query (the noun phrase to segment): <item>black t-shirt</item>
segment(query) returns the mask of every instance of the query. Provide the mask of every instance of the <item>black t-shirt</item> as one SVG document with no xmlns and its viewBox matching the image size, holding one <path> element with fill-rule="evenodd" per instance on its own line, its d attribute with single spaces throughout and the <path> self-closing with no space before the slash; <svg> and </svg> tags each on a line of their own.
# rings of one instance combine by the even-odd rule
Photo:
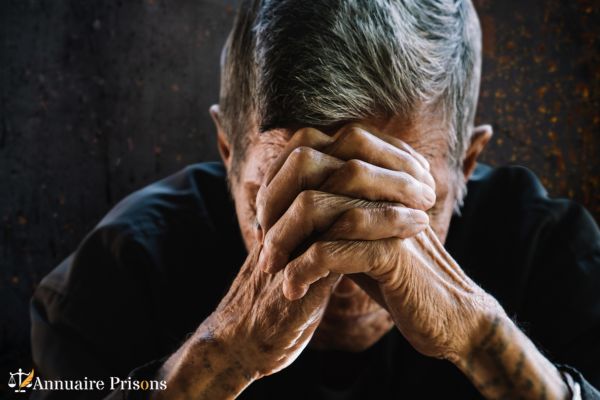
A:
<svg viewBox="0 0 600 400">
<path fill-rule="evenodd" d="M 151 377 L 165 357 L 174 352 L 219 303 L 246 257 L 232 201 L 228 193 L 224 168 L 218 163 L 195 164 L 170 177 L 137 191 L 118 204 L 83 241 L 77 250 L 43 280 L 32 299 L 32 346 L 37 372 L 46 379 L 102 378 L 134 376 Z M 472 279 L 494 296 L 551 361 L 577 368 L 570 373 L 583 385 L 583 399 L 600 399 L 598 393 L 584 380 L 600 386 L 600 233 L 592 217 L 581 206 L 567 200 L 551 200 L 532 172 L 520 167 L 489 168 L 480 164 L 468 185 L 468 192 L 461 216 L 453 217 L 445 247 Z M 325 399 L 330 400 L 423 398 L 477 399 L 481 397 L 468 380 L 451 363 L 419 355 L 395 328 L 363 354 L 306 349 L 289 368 L 253 383 L 240 395 L 242 399 Z M 38 398 L 94 398 L 108 395 L 100 392 L 34 392 Z"/>
</svg>

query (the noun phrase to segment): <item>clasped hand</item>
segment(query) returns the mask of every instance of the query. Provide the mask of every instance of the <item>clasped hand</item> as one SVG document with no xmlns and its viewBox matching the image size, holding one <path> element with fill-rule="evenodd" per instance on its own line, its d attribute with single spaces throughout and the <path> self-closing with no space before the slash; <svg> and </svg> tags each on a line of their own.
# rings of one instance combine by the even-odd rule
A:
<svg viewBox="0 0 600 400">
<path fill-rule="evenodd" d="M 310 128 L 298 131 L 271 170 L 257 196 L 257 218 L 260 225 L 257 235 L 262 247 L 257 267 L 268 273 L 283 273 L 281 287 L 286 298 L 294 301 L 303 298 L 314 284 L 325 278 L 334 279 L 341 274 L 363 275 L 369 277 L 371 285 L 363 279 L 357 280 L 369 294 L 389 311 L 397 327 L 411 344 L 425 355 L 455 360 L 467 351 L 482 316 L 497 307 L 496 302 L 468 278 L 444 248 L 430 227 L 426 211 L 435 204 L 435 185 L 427 160 L 405 143 L 395 138 L 375 134 L 355 125 L 348 125 L 332 136 Z"/>
</svg>

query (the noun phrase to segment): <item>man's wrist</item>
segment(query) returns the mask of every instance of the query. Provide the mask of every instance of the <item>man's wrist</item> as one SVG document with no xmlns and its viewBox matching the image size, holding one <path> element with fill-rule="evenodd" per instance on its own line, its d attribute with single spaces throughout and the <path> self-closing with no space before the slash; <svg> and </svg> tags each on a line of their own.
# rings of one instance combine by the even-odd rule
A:
<svg viewBox="0 0 600 400">
<path fill-rule="evenodd" d="M 210 370 L 217 371 L 217 378 L 230 385 L 232 389 L 238 393 L 258 378 L 258 372 L 248 364 L 245 357 L 242 357 L 242 349 L 237 346 L 242 342 L 229 341 L 217 336 L 209 337 L 195 337 L 191 346 L 190 351 L 203 355 L 202 361 L 203 366 Z"/>
<path fill-rule="evenodd" d="M 464 347 L 458 352 L 458 358 L 455 363 L 459 367 L 467 362 L 474 356 L 476 356 L 483 351 L 489 346 L 501 327 L 514 324 L 505 313 L 503 309 L 498 305 L 497 307 L 488 307 L 480 311 L 475 319 L 472 331 L 467 335 Z"/>
<path fill-rule="evenodd" d="M 456 365 L 471 381 L 478 390 L 487 398 L 512 398 L 535 399 L 541 398 L 552 399 L 569 399 L 569 389 L 557 368 L 547 359 L 540 352 L 524 333 L 503 313 L 492 314 L 482 319 L 477 337 L 467 352 L 457 360 Z"/>
<path fill-rule="evenodd" d="M 259 376 L 240 361 L 233 341 L 228 341 L 225 336 L 221 336 L 205 321 L 188 341 L 174 354 L 165 362 L 160 372 L 161 376 L 167 383 L 167 390 L 156 394 L 155 399 L 184 399 L 188 398 L 209 399 L 234 399 Z"/>
<path fill-rule="evenodd" d="M 514 325 L 512 321 L 506 314 L 504 310 L 497 300 L 485 292 L 478 293 L 476 304 L 479 311 L 471 313 L 471 321 L 465 325 L 471 326 L 470 331 L 466 332 L 461 339 L 460 344 L 455 349 L 454 356 L 448 359 L 462 370 L 469 361 L 473 362 L 473 357 L 479 356 L 483 350 L 489 346 L 491 342 L 499 333 L 499 328 Z"/>
<path fill-rule="evenodd" d="M 205 353 L 218 354 L 223 364 L 236 380 L 242 383 L 250 384 L 259 377 L 258 369 L 254 367 L 251 361 L 252 357 L 246 356 L 251 346 L 247 343 L 248 337 L 247 332 L 234 321 L 229 319 L 225 319 L 219 314 L 215 312 L 198 328 L 191 339 L 191 343 L 192 349 L 196 349 L 200 353 Z"/>
</svg>

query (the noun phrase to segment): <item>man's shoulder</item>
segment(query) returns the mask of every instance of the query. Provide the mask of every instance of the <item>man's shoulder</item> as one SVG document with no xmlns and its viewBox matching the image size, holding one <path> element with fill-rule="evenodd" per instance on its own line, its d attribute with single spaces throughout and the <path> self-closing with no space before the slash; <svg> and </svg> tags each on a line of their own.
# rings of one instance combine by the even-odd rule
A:
<svg viewBox="0 0 600 400">
<path fill-rule="evenodd" d="M 484 164 L 478 164 L 476 169 L 468 183 L 468 194 L 465 200 L 465 208 L 469 207 L 470 203 L 493 200 L 496 202 L 501 201 L 508 205 L 513 205 L 517 204 L 524 205 L 527 203 L 541 199 L 548 199 L 548 194 L 539 179 L 532 171 L 525 167 L 517 165 L 511 165 L 498 167 L 494 167 Z"/>
<path fill-rule="evenodd" d="M 520 225 L 547 220 L 557 223 L 575 209 L 585 212 L 584 207 L 569 199 L 551 197 L 538 177 L 528 168 L 517 165 L 494 167 L 479 163 L 467 186 L 467 193 L 461 213 L 464 220 L 491 218 L 500 219 L 506 223 Z"/>
<path fill-rule="evenodd" d="M 211 215 L 215 213 L 221 213 L 223 207 L 227 207 L 229 202 L 225 169 L 221 163 L 213 162 L 206 162 L 189 165 L 177 172 L 165 178 L 150 184 L 130 194 L 114 206 L 97 225 L 96 230 L 105 227 L 122 227 L 128 229 L 133 233 L 141 230 L 145 234 L 166 229 L 169 224 L 188 221 L 190 219 L 205 221 L 210 228 L 212 226 Z"/>
<path fill-rule="evenodd" d="M 454 216 L 446 244 L 450 252 L 474 279 L 499 298 L 508 309 L 516 310 L 530 289 L 530 285 L 542 271 L 548 275 L 553 268 L 562 278 L 577 271 L 579 260 L 591 253 L 599 254 L 600 244 L 600 234 L 594 218 L 582 206 L 571 200 L 550 197 L 540 181 L 533 172 L 526 168 L 518 166 L 491 167 L 480 164 L 468 184 L 468 192 L 460 215 Z"/>
<path fill-rule="evenodd" d="M 43 279 L 40 286 L 61 293 L 70 292 L 83 281 L 95 280 L 98 274 L 161 275 L 174 274 L 179 265 L 183 268 L 200 254 L 202 258 L 211 258 L 214 242 L 226 236 L 236 237 L 238 229 L 233 205 L 228 193 L 225 170 L 222 164 L 213 162 L 190 165 L 179 171 L 132 193 L 116 204 L 94 228 L 85 237 L 74 252 L 62 263 Z M 169 261 L 178 266 L 168 266 Z"/>
<path fill-rule="evenodd" d="M 539 232 L 551 233 L 559 228 L 566 229 L 568 224 L 573 231 L 582 228 L 598 230 L 594 219 L 584 207 L 573 200 L 562 198 L 554 198 L 550 196 L 540 180 L 532 171 L 524 167 L 515 165 L 496 167 L 480 164 L 468 183 L 466 196 L 460 215 L 456 215 L 452 221 L 452 227 L 464 234 L 477 235 L 487 239 L 493 237 L 499 242 L 516 242 L 529 247 L 538 241 L 528 239 L 540 239 Z"/>
<path fill-rule="evenodd" d="M 135 366 L 165 355 L 204 319 L 215 307 L 227 282 L 240 264 L 234 256 L 242 257 L 234 249 L 240 248 L 234 211 L 229 198 L 224 167 L 216 163 L 193 164 L 168 177 L 136 191 L 118 203 L 82 241 L 75 251 L 43 279 L 32 297 L 32 343 L 42 349 L 48 337 L 73 331 L 73 337 L 100 352 L 125 373 Z M 231 254 L 221 255 L 214 243 L 227 240 Z"/>
</svg>

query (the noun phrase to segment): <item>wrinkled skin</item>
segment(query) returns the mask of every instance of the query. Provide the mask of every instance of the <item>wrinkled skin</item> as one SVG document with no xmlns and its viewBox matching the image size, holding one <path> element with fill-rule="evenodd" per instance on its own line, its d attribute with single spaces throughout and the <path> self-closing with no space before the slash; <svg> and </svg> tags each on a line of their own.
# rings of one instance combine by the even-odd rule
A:
<svg viewBox="0 0 600 400">
<path fill-rule="evenodd" d="M 421 354 L 452 361 L 487 398 L 564 399 L 569 393 L 558 371 L 512 323 L 496 300 L 470 279 L 443 247 L 455 201 L 460 174 L 467 179 L 474 169 L 476 159 L 492 135 L 488 126 L 475 129 L 460 171 L 449 168 L 447 135 L 442 125 L 426 114 L 409 122 L 396 117 L 385 121 L 364 121 L 327 132 L 306 128 L 293 132 L 279 130 L 260 133 L 249 128 L 250 144 L 244 157 L 233 152 L 220 125 L 217 106 L 211 110 L 218 128 L 220 152 L 229 171 L 236 156 L 241 163 L 238 174 L 230 173 L 230 182 L 240 226 L 249 255 L 234 282 L 216 310 L 198 328 L 194 335 L 164 364 L 161 373 L 168 383 L 169 391 L 153 394 L 157 398 L 235 398 L 249 383 L 289 366 L 307 345 L 360 352 L 373 344 L 394 326 Z M 518 363 L 518 373 L 511 372 Z"/>
<path fill-rule="evenodd" d="M 325 144 L 313 130 L 302 130 L 293 134 L 289 131 L 279 130 L 253 135 L 239 177 L 232 179 L 232 188 L 239 220 L 246 245 L 249 249 L 256 245 L 256 224 L 257 194 L 269 171 L 273 174 L 282 164 L 294 149 L 304 146 L 308 148 L 330 146 L 332 151 L 343 152 L 347 159 L 373 159 L 379 152 L 391 151 L 382 167 L 394 165 L 401 170 L 412 165 L 415 179 L 424 179 L 430 188 L 435 190 L 436 202 L 420 209 L 426 210 L 431 220 L 431 225 L 441 241 L 445 239 L 454 207 L 456 172 L 449 169 L 447 136 L 445 130 L 438 126 L 426 126 L 406 123 L 398 118 L 381 123 L 367 122 L 362 125 L 394 144 L 390 144 L 370 134 L 361 136 L 347 127 L 336 134 L 340 139 L 335 143 L 342 143 L 346 148 L 339 150 L 332 149 L 334 141 Z M 354 351 L 361 351 L 371 346 L 394 325 L 389 313 L 360 288 L 351 278 L 343 277 L 330 298 L 326 312 L 310 345 L 315 347 Z M 484 134 L 479 136 L 481 149 L 489 137 L 489 131 L 481 130 Z M 288 191 L 284 184 L 270 191 Z M 353 149 L 365 151 L 360 154 L 352 154 Z M 395 157 L 401 158 L 398 164 L 394 164 Z M 262 204 L 263 209 L 269 209 L 270 205 Z M 310 164 L 312 160 L 305 160 L 305 164 Z M 397 200 L 402 200 L 400 191 Z M 400 226 L 413 224 L 409 222 Z"/>
</svg>

